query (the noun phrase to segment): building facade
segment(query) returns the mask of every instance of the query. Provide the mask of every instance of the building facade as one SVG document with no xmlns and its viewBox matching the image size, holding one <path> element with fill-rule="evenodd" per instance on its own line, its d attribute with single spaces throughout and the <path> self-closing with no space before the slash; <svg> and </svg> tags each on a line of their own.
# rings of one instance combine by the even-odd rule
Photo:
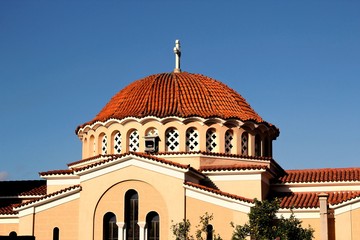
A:
<svg viewBox="0 0 360 240">
<path fill-rule="evenodd" d="M 0 236 L 11 234 L 35 236 L 37 240 L 61 239 L 74 240 L 174 239 L 171 229 L 172 224 L 188 219 L 195 226 L 206 212 L 213 215 L 212 227 L 224 239 L 231 239 L 232 229 L 229 223 L 243 224 L 248 220 L 247 215 L 254 204 L 254 198 L 262 200 L 276 197 L 282 199 L 279 213 L 286 217 L 290 216 L 292 210 L 297 218 L 303 221 L 304 228 L 310 225 L 314 230 L 315 239 L 335 239 L 339 240 L 360 239 L 360 168 L 285 170 L 273 159 L 272 150 L 273 143 L 279 135 L 279 129 L 274 125 L 263 120 L 251 107 L 242 96 L 226 85 L 207 76 L 180 71 L 180 45 L 177 41 L 174 50 L 176 57 L 176 65 L 173 72 L 151 75 L 130 84 L 115 95 L 94 119 L 77 127 L 76 133 L 82 143 L 82 160 L 68 164 L 66 169 L 39 173 L 42 180 L 0 182 Z"/>
</svg>

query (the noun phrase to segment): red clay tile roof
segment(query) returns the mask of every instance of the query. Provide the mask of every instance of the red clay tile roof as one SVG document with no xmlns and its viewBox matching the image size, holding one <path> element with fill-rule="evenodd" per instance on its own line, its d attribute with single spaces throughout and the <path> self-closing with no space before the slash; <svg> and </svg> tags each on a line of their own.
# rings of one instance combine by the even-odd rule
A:
<svg viewBox="0 0 360 240">
<path fill-rule="evenodd" d="M 264 170 L 268 169 L 268 166 L 266 165 L 247 164 L 236 164 L 238 165 L 233 165 L 229 166 L 229 165 L 208 166 L 204 166 L 200 167 L 200 171 L 203 172 L 225 171 L 229 171 L 246 170 Z"/>
<path fill-rule="evenodd" d="M 320 192 L 299 192 L 295 193 L 278 193 L 274 195 L 281 199 L 280 207 L 283 208 L 315 208 L 319 207 L 319 200 L 318 195 Z M 331 205 L 335 205 L 360 197 L 360 191 L 342 191 L 344 192 L 338 191 L 340 192 L 325 192 L 329 194 L 328 201 Z"/>
<path fill-rule="evenodd" d="M 51 175 L 69 175 L 73 174 L 73 170 L 69 169 L 64 169 L 66 170 L 52 170 L 44 172 L 40 172 L 39 174 L 40 176 Z"/>
<path fill-rule="evenodd" d="M 171 116 L 176 116 L 185 118 L 195 116 L 206 118 L 217 117 L 224 119 L 228 119 L 233 118 L 245 121 L 251 120 L 259 123 L 266 123 L 251 107 L 242 96 L 226 85 L 218 81 L 200 74 L 195 74 L 184 72 L 179 73 L 163 73 L 152 75 L 136 81 L 132 83 L 116 94 L 98 114 L 94 119 L 78 127 L 76 133 L 80 127 L 99 121 L 104 122 L 109 119 L 122 119 L 128 117 L 135 117 L 140 118 L 148 116 L 155 116 L 161 118 Z"/>
<path fill-rule="evenodd" d="M 36 199 L 35 199 L 31 201 L 25 202 L 16 206 L 16 207 L 20 207 L 24 206 L 37 202 L 44 200 L 63 193 L 76 189 L 82 190 L 80 185 L 74 185 L 69 187 L 68 187 L 64 189 L 54 192 L 50 194 L 44 195 L 43 197 Z"/>
<path fill-rule="evenodd" d="M 41 176 L 50 175 L 63 175 L 72 174 L 77 171 L 80 171 L 101 165 L 109 162 L 114 161 L 120 158 L 131 155 L 143 158 L 146 158 L 151 160 L 157 162 L 167 165 L 169 165 L 184 169 L 192 169 L 190 170 L 195 171 L 197 170 L 191 168 L 190 165 L 181 164 L 150 155 L 151 154 L 136 152 L 127 152 L 129 153 L 119 154 L 103 155 L 99 155 L 83 160 L 78 161 L 68 164 L 70 167 L 80 163 L 83 162 L 94 160 L 97 158 L 101 158 L 100 160 L 87 164 L 87 165 L 75 168 L 63 170 L 54 170 L 40 173 Z"/>
<path fill-rule="evenodd" d="M 349 181 L 360 181 L 360 168 L 325 168 L 323 169 L 315 169 L 293 170 L 286 170 L 287 175 L 281 178 L 280 177 L 280 181 L 284 183 L 298 183 L 321 182 L 326 182 Z"/>
<path fill-rule="evenodd" d="M 0 215 L 15 215 L 19 212 L 13 210 L 13 207 L 18 205 L 19 203 L 14 202 L 10 203 L 9 202 L 5 203 L 0 202 Z"/>
<path fill-rule="evenodd" d="M 46 194 L 46 181 L 42 180 L 29 180 L 27 181 L 1 181 L 0 184 L 0 190 L 1 188 L 0 195 L 1 197 L 8 196 L 14 197 L 15 196 L 41 196 L 45 194 Z"/>
<path fill-rule="evenodd" d="M 226 197 L 238 200 L 245 202 L 252 203 L 254 202 L 254 200 L 243 197 L 236 195 L 221 191 L 217 189 L 215 189 L 198 184 L 191 182 L 187 182 L 187 181 L 183 184 L 193 187 L 209 192 Z"/>
</svg>

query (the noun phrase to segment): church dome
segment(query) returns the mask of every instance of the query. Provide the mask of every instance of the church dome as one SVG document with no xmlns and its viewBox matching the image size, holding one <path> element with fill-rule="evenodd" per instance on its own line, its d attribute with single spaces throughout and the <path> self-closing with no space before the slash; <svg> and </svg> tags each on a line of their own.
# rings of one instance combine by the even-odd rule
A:
<svg viewBox="0 0 360 240">
<path fill-rule="evenodd" d="M 210 118 L 217 117 L 223 119 L 237 119 L 243 121 L 253 121 L 257 123 L 265 123 L 261 117 L 257 114 L 240 94 L 221 82 L 200 74 L 196 74 L 185 72 L 176 73 L 172 72 L 170 73 L 162 73 L 148 76 L 132 83 L 117 93 L 105 106 L 97 115 L 93 120 L 85 124 L 91 124 L 98 121 L 104 122 L 110 119 L 123 119 L 127 117 L 131 117 L 140 118 L 150 116 L 162 118 L 167 117 L 182 117 L 180 118 L 195 117 Z"/>
</svg>

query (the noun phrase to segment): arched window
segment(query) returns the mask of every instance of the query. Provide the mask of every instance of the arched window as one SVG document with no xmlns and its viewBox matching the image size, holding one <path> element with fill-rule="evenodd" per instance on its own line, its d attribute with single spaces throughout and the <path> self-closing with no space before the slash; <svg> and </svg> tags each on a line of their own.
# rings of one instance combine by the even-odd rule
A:
<svg viewBox="0 0 360 240">
<path fill-rule="evenodd" d="M 126 233 L 126 240 L 139 240 L 139 227 L 137 223 L 138 221 L 138 193 L 134 190 L 130 190 L 126 192 L 125 197 L 125 213 Z"/>
<path fill-rule="evenodd" d="M 249 155 L 248 154 L 248 133 L 246 132 L 244 132 L 241 137 L 241 154 L 245 156 Z"/>
<path fill-rule="evenodd" d="M 113 137 L 113 150 L 115 154 L 119 154 L 121 153 L 121 149 L 122 137 L 120 132 L 116 132 Z"/>
<path fill-rule="evenodd" d="M 264 142 L 264 146 L 263 155 L 267 157 L 271 156 L 270 152 L 269 143 L 269 138 L 267 137 L 265 137 Z"/>
<path fill-rule="evenodd" d="M 130 133 L 129 138 L 129 151 L 137 152 L 139 149 L 139 134 L 137 130 L 134 130 Z"/>
<path fill-rule="evenodd" d="M 255 137 L 255 156 L 261 156 L 261 138 L 259 134 L 256 134 Z"/>
<path fill-rule="evenodd" d="M 59 240 L 59 228 L 57 227 L 56 226 L 53 230 L 53 240 Z"/>
<path fill-rule="evenodd" d="M 233 131 L 231 130 L 227 130 L 225 134 L 225 153 L 231 153 L 232 151 L 233 146 L 232 142 L 233 138 Z"/>
<path fill-rule="evenodd" d="M 166 151 L 170 151 L 168 152 L 175 151 L 179 151 L 179 134 L 178 130 L 174 128 L 171 128 L 167 130 L 165 134 L 166 138 Z"/>
<path fill-rule="evenodd" d="M 198 129 L 192 128 L 188 128 L 186 132 L 186 151 L 188 152 L 195 151 L 199 151 L 199 134 L 197 130 Z"/>
<path fill-rule="evenodd" d="M 213 152 L 215 149 L 217 145 L 217 138 L 215 129 L 208 129 L 206 133 L 206 151 L 209 152 Z"/>
<path fill-rule="evenodd" d="M 95 156 L 96 152 L 96 145 L 95 138 L 92 134 L 92 136 L 90 136 L 89 147 L 89 155 L 91 156 Z"/>
<path fill-rule="evenodd" d="M 147 234 L 147 240 L 159 240 L 160 228 L 160 224 L 159 217 L 158 213 L 151 211 L 153 212 L 148 213 L 146 218 Z"/>
<path fill-rule="evenodd" d="M 109 212 L 105 214 L 103 220 L 103 240 L 118 240 L 118 227 L 116 223 L 116 217 L 114 214 L 114 213 Z"/>
<path fill-rule="evenodd" d="M 107 141 L 107 136 L 105 134 L 102 136 L 101 145 L 101 152 L 103 155 L 107 154 L 107 144 L 108 146 Z"/>
</svg>

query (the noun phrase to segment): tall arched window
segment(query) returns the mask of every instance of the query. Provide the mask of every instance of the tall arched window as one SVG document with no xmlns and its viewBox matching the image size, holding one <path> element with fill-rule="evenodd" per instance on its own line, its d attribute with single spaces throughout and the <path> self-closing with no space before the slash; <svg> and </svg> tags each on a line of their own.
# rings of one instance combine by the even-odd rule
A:
<svg viewBox="0 0 360 240">
<path fill-rule="evenodd" d="M 114 150 L 113 148 L 115 154 L 119 154 L 121 153 L 121 149 L 122 137 L 120 132 L 116 132 L 113 137 L 113 146 Z"/>
<path fill-rule="evenodd" d="M 270 152 L 269 143 L 269 138 L 267 137 L 265 137 L 264 142 L 264 148 L 263 153 L 264 151 L 263 155 L 267 157 L 271 156 Z"/>
<path fill-rule="evenodd" d="M 256 134 L 255 137 L 255 156 L 261 156 L 261 138 L 259 134 Z"/>
<path fill-rule="evenodd" d="M 160 224 L 159 217 L 158 213 L 151 211 L 153 212 L 148 213 L 146 218 L 147 234 L 147 240 L 159 240 L 160 228 Z"/>
<path fill-rule="evenodd" d="M 179 151 L 179 134 L 178 130 L 174 128 L 171 128 L 167 130 L 165 135 L 166 137 L 166 151 L 170 151 L 168 152 L 175 151 Z"/>
<path fill-rule="evenodd" d="M 199 151 L 199 134 L 197 130 L 198 129 L 192 128 L 188 128 L 186 132 L 186 151 L 188 152 L 195 151 Z"/>
<path fill-rule="evenodd" d="M 95 156 L 96 152 L 96 145 L 95 138 L 92 134 L 92 136 L 90 136 L 89 147 L 89 156 Z"/>
<path fill-rule="evenodd" d="M 233 131 L 231 130 L 227 130 L 225 134 L 225 153 L 231 153 L 232 151 L 233 146 L 232 142 L 233 138 Z"/>
<path fill-rule="evenodd" d="M 139 240 L 139 227 L 137 223 L 138 221 L 138 193 L 134 190 L 130 190 L 126 192 L 125 197 L 125 213 L 126 233 L 126 240 Z"/>
<path fill-rule="evenodd" d="M 244 132 L 241 137 L 241 154 L 245 156 L 249 155 L 248 154 L 248 133 L 246 132 Z"/>
<path fill-rule="evenodd" d="M 107 136 L 105 134 L 102 136 L 101 145 L 101 152 L 103 155 L 107 154 L 107 147 L 108 145 L 107 140 Z"/>
<path fill-rule="evenodd" d="M 116 223 L 116 217 L 114 214 L 114 213 L 109 212 L 105 214 L 103 220 L 103 240 L 118 240 L 118 227 Z"/>
<path fill-rule="evenodd" d="M 139 149 L 139 134 L 137 130 L 134 130 L 130 133 L 129 138 L 129 151 L 137 152 Z"/>
<path fill-rule="evenodd" d="M 215 129 L 208 129 L 206 133 L 206 151 L 209 152 L 213 152 L 215 149 L 217 145 L 217 138 Z"/>
<path fill-rule="evenodd" d="M 59 240 L 59 228 L 57 227 L 56 226 L 53 230 L 53 240 Z"/>
</svg>

